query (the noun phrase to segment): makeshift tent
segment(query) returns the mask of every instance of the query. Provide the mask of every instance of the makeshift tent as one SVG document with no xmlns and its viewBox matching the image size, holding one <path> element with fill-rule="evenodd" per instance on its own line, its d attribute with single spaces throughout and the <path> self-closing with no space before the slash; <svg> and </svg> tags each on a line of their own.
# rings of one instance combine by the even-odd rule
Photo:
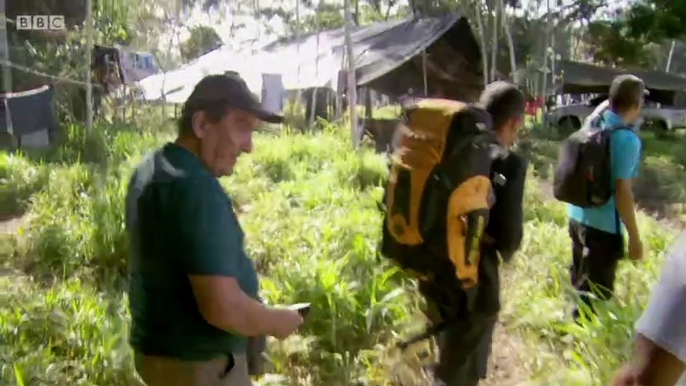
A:
<svg viewBox="0 0 686 386">
<path fill-rule="evenodd" d="M 568 61 L 561 61 L 556 63 L 556 73 L 560 77 L 561 91 L 566 94 L 601 93 L 607 93 L 612 80 L 617 76 L 623 74 L 632 74 L 642 78 L 651 94 L 651 99 L 657 102 L 668 104 L 672 104 L 676 93 L 686 90 L 686 78 L 664 72 L 638 69 L 620 69 L 597 66 L 591 64 Z"/>
<path fill-rule="evenodd" d="M 395 96 L 406 94 L 409 90 L 426 91 L 430 94 L 439 92 L 449 98 L 475 100 L 483 87 L 479 47 L 466 19 L 453 13 L 433 18 L 396 20 L 355 27 L 352 32 L 355 57 L 356 78 L 359 86 L 367 86 L 388 95 Z M 254 93 L 260 95 L 262 88 L 262 74 L 280 74 L 285 90 L 299 90 L 324 87 L 338 91 L 339 72 L 344 67 L 345 49 L 343 28 L 313 34 L 299 38 L 284 38 L 268 44 L 258 43 L 259 48 L 239 50 L 232 50 L 226 47 L 213 51 L 177 70 L 149 77 L 139 82 L 142 98 L 148 100 L 165 100 L 172 103 L 183 103 L 197 82 L 206 75 L 234 71 L 240 73 Z"/>
</svg>

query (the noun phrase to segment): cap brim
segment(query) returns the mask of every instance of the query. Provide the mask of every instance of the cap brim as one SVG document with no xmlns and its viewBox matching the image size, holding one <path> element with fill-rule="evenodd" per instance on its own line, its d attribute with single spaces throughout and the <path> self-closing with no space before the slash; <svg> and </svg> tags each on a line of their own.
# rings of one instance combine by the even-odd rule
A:
<svg viewBox="0 0 686 386">
<path fill-rule="evenodd" d="M 283 123 L 285 120 L 284 116 L 270 112 L 266 111 L 267 110 L 255 109 L 257 110 L 253 110 L 253 112 L 260 120 L 268 123 L 277 124 Z"/>
</svg>

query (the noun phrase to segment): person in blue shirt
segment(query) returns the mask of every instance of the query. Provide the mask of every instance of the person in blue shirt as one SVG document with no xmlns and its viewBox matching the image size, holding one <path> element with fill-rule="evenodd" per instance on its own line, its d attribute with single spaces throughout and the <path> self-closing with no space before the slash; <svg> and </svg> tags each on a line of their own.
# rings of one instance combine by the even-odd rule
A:
<svg viewBox="0 0 686 386">
<path fill-rule="evenodd" d="M 580 293 L 582 301 L 593 311 L 589 293 L 593 292 L 599 299 L 606 300 L 612 296 L 618 262 L 624 255 L 624 229 L 628 235 L 628 257 L 635 260 L 643 258 L 643 246 L 636 222 L 632 180 L 637 177 L 640 161 L 641 143 L 633 127 L 639 119 L 645 92 L 645 86 L 642 80 L 632 75 L 620 75 L 613 80 L 610 88 L 607 109 L 600 111 L 601 117 L 600 121 L 600 130 L 614 130 L 610 138 L 611 176 L 615 192 L 605 205 L 593 208 L 583 208 L 570 205 L 568 209 L 569 221 L 569 233 L 572 240 L 573 261 L 570 270 L 572 285 Z M 580 313 L 578 307 L 574 311 L 574 318 L 578 320 Z M 615 130 L 627 127 L 630 130 Z"/>
</svg>

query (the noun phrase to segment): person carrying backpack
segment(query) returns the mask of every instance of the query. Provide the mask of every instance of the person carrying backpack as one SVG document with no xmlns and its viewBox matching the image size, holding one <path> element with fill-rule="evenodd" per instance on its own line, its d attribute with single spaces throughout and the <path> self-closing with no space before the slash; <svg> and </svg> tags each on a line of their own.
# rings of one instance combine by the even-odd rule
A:
<svg viewBox="0 0 686 386">
<path fill-rule="evenodd" d="M 612 296 L 618 262 L 624 255 L 623 225 L 628 234 L 628 257 L 636 261 L 643 257 L 643 246 L 636 222 L 632 181 L 637 176 L 640 160 L 641 142 L 633 128 L 640 119 L 640 114 L 646 90 L 642 80 L 632 75 L 620 75 L 614 79 L 611 85 L 606 109 L 602 111 L 602 106 L 586 120 L 584 127 L 569 137 L 562 145 L 555 172 L 554 191 L 556 198 L 568 203 L 569 233 L 572 240 L 572 261 L 570 272 L 572 285 L 580 293 L 582 301 L 594 313 L 589 293 L 594 292 L 599 299 L 606 300 Z M 574 320 L 579 320 L 580 313 L 578 304 L 573 311 Z"/>
<path fill-rule="evenodd" d="M 514 85 L 500 81 L 487 85 L 479 104 L 473 105 L 441 99 L 424 99 L 406 108 L 399 146 L 392 156 L 389 181 L 386 187 L 384 215 L 380 253 L 418 278 L 420 291 L 428 303 L 426 313 L 431 325 L 424 334 L 400 344 L 401 349 L 417 341 L 437 334 L 440 360 L 434 371 L 437 385 L 460 386 L 477 385 L 481 378 L 485 378 L 493 331 L 499 309 L 499 256 L 508 261 L 519 247 L 523 231 L 522 200 L 528 160 L 509 150 L 523 124 L 525 101 L 523 94 Z"/>
</svg>

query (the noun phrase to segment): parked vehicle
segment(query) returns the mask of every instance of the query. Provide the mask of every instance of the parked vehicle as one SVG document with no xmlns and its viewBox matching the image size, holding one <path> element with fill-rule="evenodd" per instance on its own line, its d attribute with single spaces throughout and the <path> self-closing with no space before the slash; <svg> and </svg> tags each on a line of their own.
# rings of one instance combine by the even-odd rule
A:
<svg viewBox="0 0 686 386">
<path fill-rule="evenodd" d="M 558 128 L 558 131 L 563 134 L 567 134 L 579 129 L 585 118 L 589 116 L 598 105 L 607 99 L 607 95 L 601 95 L 585 102 L 561 106 L 551 109 L 548 115 L 548 121 Z M 654 130 L 658 132 L 665 132 L 675 130 L 681 128 L 686 128 L 686 109 L 679 109 L 669 106 L 659 106 L 648 99 L 642 111 L 642 116 L 644 120 L 642 127 L 643 130 Z"/>
</svg>

